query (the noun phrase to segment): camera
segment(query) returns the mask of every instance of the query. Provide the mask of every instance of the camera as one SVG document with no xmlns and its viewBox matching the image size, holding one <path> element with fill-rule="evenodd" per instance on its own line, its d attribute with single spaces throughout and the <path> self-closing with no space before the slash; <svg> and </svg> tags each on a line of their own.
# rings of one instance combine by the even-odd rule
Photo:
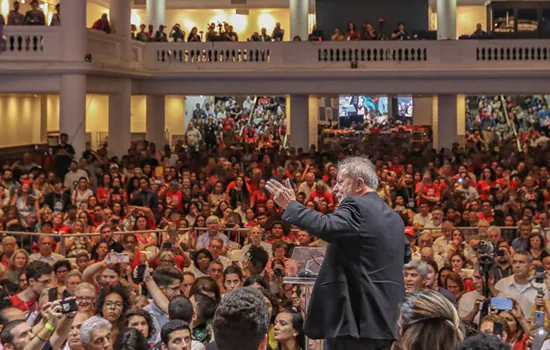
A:
<svg viewBox="0 0 550 350">
<path fill-rule="evenodd" d="M 274 271 L 274 276 L 277 277 L 284 277 L 284 273 L 282 269 L 278 268 L 275 268 Z"/>
<path fill-rule="evenodd" d="M 505 256 L 505 249 L 501 249 L 497 250 L 495 255 L 500 257 Z"/>
<path fill-rule="evenodd" d="M 69 299 L 61 301 L 62 313 L 65 314 L 76 312 L 78 309 L 77 303 L 75 298 L 70 298 L 72 299 Z"/>
</svg>

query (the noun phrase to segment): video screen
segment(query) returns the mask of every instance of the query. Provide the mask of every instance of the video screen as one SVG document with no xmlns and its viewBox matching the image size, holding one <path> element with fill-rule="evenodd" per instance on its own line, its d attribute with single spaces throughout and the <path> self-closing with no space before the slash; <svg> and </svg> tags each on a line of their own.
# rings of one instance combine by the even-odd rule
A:
<svg viewBox="0 0 550 350">
<path fill-rule="evenodd" d="M 387 122 L 388 118 L 388 96 L 373 96 L 339 95 L 339 128 L 350 128 L 358 124 L 362 124 L 367 120 L 379 123 Z"/>
<path fill-rule="evenodd" d="M 413 116 L 413 97 L 411 96 L 398 96 L 397 99 L 397 112 L 398 110 L 397 117 L 401 120 L 405 120 L 405 118 L 412 118 Z"/>
</svg>

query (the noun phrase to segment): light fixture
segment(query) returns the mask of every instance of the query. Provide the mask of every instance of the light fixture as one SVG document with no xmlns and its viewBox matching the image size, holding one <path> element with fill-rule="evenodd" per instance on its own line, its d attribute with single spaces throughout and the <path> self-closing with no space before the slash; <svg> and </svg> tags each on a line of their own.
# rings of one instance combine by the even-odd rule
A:
<svg viewBox="0 0 550 350">
<path fill-rule="evenodd" d="M 7 17 L 9 13 L 9 0 L 2 0 L 0 6 L 0 13 Z"/>
</svg>

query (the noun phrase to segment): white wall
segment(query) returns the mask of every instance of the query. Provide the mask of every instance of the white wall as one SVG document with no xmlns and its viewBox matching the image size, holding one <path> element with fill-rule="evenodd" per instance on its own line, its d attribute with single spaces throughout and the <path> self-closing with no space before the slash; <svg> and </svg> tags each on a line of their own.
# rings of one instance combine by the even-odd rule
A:
<svg viewBox="0 0 550 350">
<path fill-rule="evenodd" d="M 413 125 L 432 125 L 433 111 L 433 96 L 423 96 L 419 97 L 415 96 L 413 100 Z"/>
<path fill-rule="evenodd" d="M 41 106 L 41 95 L 14 95 L 0 95 L 0 125 L 2 125 L 2 136 L 0 139 L 0 147 L 10 147 L 24 145 L 44 143 L 46 142 L 45 136 L 46 134 L 45 130 L 41 130 L 41 128 L 46 128 L 46 123 L 41 120 L 42 115 Z"/>
</svg>

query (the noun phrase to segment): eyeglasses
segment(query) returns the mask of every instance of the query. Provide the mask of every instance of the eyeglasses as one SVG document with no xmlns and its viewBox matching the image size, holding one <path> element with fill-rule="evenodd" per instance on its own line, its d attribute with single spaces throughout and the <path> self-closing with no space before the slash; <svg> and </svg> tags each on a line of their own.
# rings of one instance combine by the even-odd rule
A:
<svg viewBox="0 0 550 350">
<path fill-rule="evenodd" d="M 124 306 L 123 305 L 121 302 L 117 302 L 107 301 L 104 303 L 105 307 L 109 308 L 113 308 L 120 309 Z"/>
</svg>

